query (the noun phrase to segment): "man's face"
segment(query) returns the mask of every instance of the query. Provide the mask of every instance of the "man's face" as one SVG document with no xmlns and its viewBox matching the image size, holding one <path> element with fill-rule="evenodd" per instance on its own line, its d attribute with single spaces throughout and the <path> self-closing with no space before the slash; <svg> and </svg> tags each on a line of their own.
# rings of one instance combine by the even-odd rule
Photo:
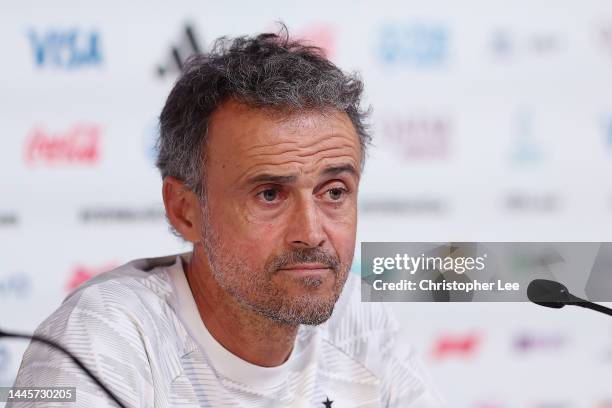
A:
<svg viewBox="0 0 612 408">
<path fill-rule="evenodd" d="M 282 324 L 320 324 L 329 318 L 347 278 L 354 254 L 357 214 L 357 199 L 361 154 L 359 139 L 348 116 L 340 111 L 312 111 L 288 114 L 253 108 L 231 101 L 221 106 L 212 116 L 208 131 L 206 174 L 207 201 L 203 207 L 203 240 L 213 274 L 220 285 L 242 305 Z"/>
</svg>

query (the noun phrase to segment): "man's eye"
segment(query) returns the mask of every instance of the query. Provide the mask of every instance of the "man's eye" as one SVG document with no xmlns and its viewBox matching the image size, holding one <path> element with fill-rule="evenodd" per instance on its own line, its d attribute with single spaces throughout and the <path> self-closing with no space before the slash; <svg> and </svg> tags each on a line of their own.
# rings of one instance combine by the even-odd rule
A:
<svg viewBox="0 0 612 408">
<path fill-rule="evenodd" d="M 329 197 L 334 201 L 338 201 L 343 198 L 343 197 L 347 192 L 347 190 L 343 188 L 335 187 L 337 188 L 332 188 L 326 191 L 329 193 Z"/>
<path fill-rule="evenodd" d="M 278 196 L 278 190 L 276 189 L 268 189 L 261 191 L 258 195 L 262 196 L 263 200 L 267 202 L 273 202 Z"/>
</svg>

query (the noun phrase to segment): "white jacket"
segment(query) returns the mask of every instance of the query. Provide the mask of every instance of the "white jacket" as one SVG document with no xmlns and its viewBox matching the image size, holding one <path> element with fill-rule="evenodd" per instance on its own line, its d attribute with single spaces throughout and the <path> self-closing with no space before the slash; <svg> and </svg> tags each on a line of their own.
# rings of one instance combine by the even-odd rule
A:
<svg viewBox="0 0 612 408">
<path fill-rule="evenodd" d="M 75 354 L 129 407 L 323 407 L 326 400 L 331 408 L 384 407 L 438 407 L 443 405 L 436 393 L 431 390 L 422 368 L 410 347 L 395 342 L 398 326 L 385 304 L 361 303 L 359 278 L 351 274 L 331 318 L 319 327 L 301 326 L 290 358 L 279 367 L 266 368 L 251 364 L 230 353 L 212 337 L 201 320 L 186 279 L 179 256 L 187 258 L 188 254 L 137 260 L 93 278 L 69 295 L 58 309 L 37 328 L 36 334 L 55 340 Z M 6 407 L 96 407 L 115 406 L 108 397 L 65 355 L 42 344 L 31 343 L 25 353 L 14 386 L 76 386 L 76 403 L 8 403 Z"/>
</svg>

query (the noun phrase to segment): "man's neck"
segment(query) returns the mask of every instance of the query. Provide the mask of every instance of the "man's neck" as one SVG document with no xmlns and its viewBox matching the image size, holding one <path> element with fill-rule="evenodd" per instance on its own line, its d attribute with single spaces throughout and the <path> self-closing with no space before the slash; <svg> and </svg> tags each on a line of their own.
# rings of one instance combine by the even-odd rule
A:
<svg viewBox="0 0 612 408">
<path fill-rule="evenodd" d="M 212 273 L 205 253 L 200 245 L 196 245 L 187 265 L 183 264 L 186 273 L 186 277 L 202 320 L 208 330 L 217 341 L 233 354 L 250 363 L 266 367 L 272 367 L 280 365 L 286 361 L 292 351 L 299 326 L 282 325 L 251 310 L 238 303 L 236 299 L 221 288 Z"/>
</svg>

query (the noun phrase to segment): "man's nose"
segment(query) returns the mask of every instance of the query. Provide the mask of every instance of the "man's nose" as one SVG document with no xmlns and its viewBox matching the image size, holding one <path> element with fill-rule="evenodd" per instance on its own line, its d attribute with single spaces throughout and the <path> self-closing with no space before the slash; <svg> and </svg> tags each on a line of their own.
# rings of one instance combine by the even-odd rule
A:
<svg viewBox="0 0 612 408">
<path fill-rule="evenodd" d="M 287 232 L 287 243 L 293 246 L 306 247 L 313 247 L 322 246 L 326 238 L 322 223 L 321 215 L 313 197 L 309 197 L 300 197 L 298 200 L 288 221 Z"/>
</svg>

